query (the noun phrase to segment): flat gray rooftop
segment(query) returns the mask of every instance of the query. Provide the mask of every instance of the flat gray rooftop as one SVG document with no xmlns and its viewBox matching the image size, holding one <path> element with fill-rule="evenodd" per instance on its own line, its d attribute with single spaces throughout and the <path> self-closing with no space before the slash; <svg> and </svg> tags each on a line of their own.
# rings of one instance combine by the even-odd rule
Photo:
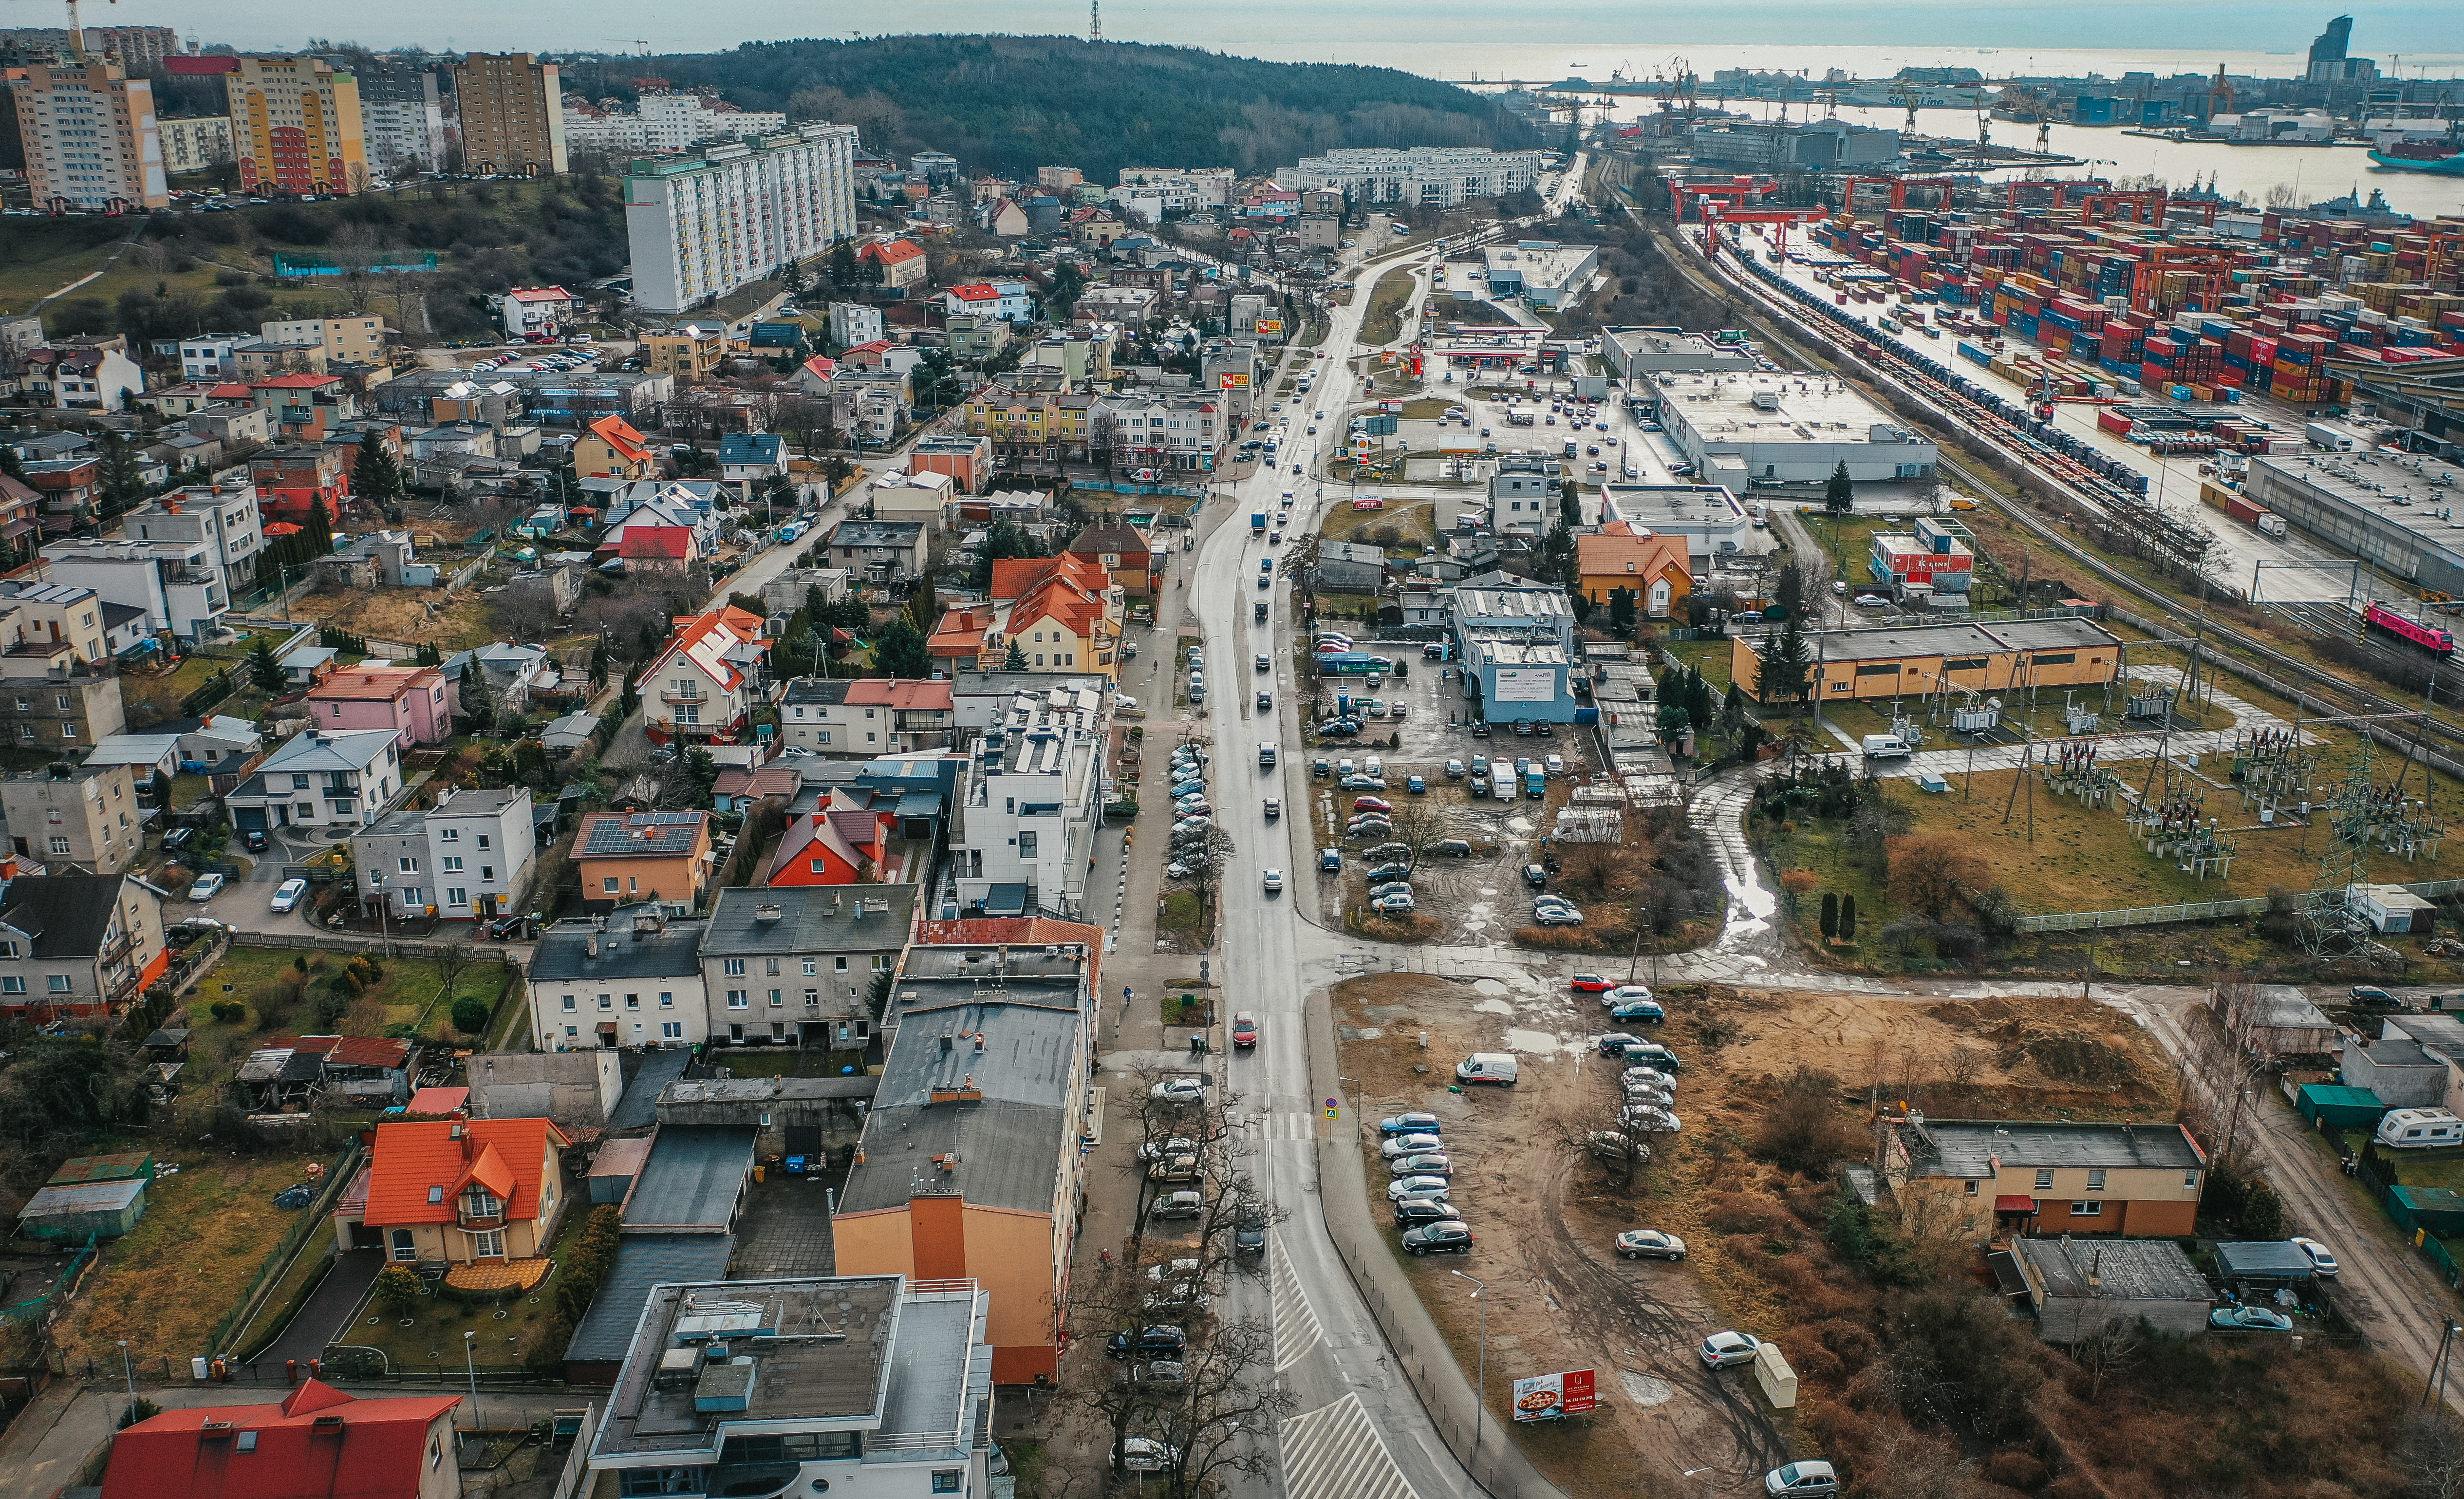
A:
<svg viewBox="0 0 2464 1499">
<path fill-rule="evenodd" d="M 2168 1240 L 2112 1240 L 2020 1239 L 2013 1241 L 2013 1251 L 2036 1272 L 2052 1297 L 2153 1301 L 2211 1301 L 2215 1292 L 2176 1244 Z"/>
<path fill-rule="evenodd" d="M 2208 1162 L 2178 1125 L 1927 1119 L 1903 1128 L 1912 1154 L 1922 1160 L 1930 1152 L 1947 1176 L 1986 1179 L 1993 1176 L 1995 1165 L 2023 1168 L 2074 1167 L 2204 1169 Z"/>
<path fill-rule="evenodd" d="M 782 1281 L 661 1284 L 647 1297 L 593 1452 L 601 1456 L 670 1452 L 716 1456 L 722 1423 L 800 1421 L 803 1430 L 875 1427 L 883 1411 L 888 1356 L 898 1332 L 901 1279 L 894 1275 Z M 661 1366 L 671 1350 L 700 1347 L 715 1335 L 725 1337 L 731 1356 L 752 1357 L 755 1376 L 743 1409 L 725 1412 L 696 1410 L 697 1366 L 661 1376 Z"/>
<path fill-rule="evenodd" d="M 660 1129 L 649 1160 L 626 1208 L 626 1229 L 724 1233 L 730 1226 L 753 1161 L 757 1134 L 753 1128 L 672 1126 Z"/>
</svg>

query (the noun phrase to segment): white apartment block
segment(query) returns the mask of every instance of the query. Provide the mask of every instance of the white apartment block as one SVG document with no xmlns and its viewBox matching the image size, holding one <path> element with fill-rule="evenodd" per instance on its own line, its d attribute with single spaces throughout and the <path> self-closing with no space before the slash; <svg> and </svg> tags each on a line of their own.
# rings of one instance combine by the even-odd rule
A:
<svg viewBox="0 0 2464 1499">
<path fill-rule="evenodd" d="M 364 156 L 372 171 L 395 179 L 413 171 L 433 169 L 443 159 L 447 132 L 437 77 L 433 70 L 377 66 L 358 74 Z"/>
<path fill-rule="evenodd" d="M 168 202 L 163 149 L 149 81 L 126 78 L 119 63 L 99 59 L 81 65 L 30 65 L 11 89 L 33 205 L 39 210 L 55 203 L 81 209 L 161 208 Z"/>
<path fill-rule="evenodd" d="M 1127 391 L 1099 397 L 1090 412 L 1092 446 L 1111 451 L 1113 466 L 1137 469 L 1213 470 L 1229 434 L 1227 405 L 1213 396 L 1177 395 L 1156 400 Z"/>
<path fill-rule="evenodd" d="M 1237 181 L 1234 167 L 1158 168 L 1139 166 L 1124 166 L 1117 177 L 1120 187 L 1155 187 L 1188 196 L 1190 208 L 1228 208 Z"/>
<path fill-rule="evenodd" d="M 165 171 L 174 174 L 201 171 L 234 160 L 231 125 L 228 115 L 157 120 Z"/>
<path fill-rule="evenodd" d="M 210 548 L 220 566 L 226 597 L 249 592 L 254 588 L 258 555 L 263 549 L 259 491 L 244 476 L 235 475 L 211 483 L 187 486 L 145 502 L 123 516 L 123 534 L 128 540 L 200 544 Z"/>
<path fill-rule="evenodd" d="M 822 254 L 854 231 L 853 164 L 858 135 L 852 126 L 808 123 L 790 133 L 705 148 L 696 156 L 636 162 L 625 185 L 637 304 L 652 312 L 679 313 L 769 275 L 783 264 Z"/>
<path fill-rule="evenodd" d="M 1296 167 L 1276 173 L 1277 186 L 1287 189 L 1333 188 L 1345 191 L 1360 204 L 1448 209 L 1467 199 L 1500 196 L 1536 187 L 1544 154 L 1538 151 L 1497 152 L 1485 147 L 1444 147 L 1347 148 L 1302 160 Z"/>
<path fill-rule="evenodd" d="M 628 108 L 610 102 L 596 106 L 568 99 L 562 106 L 567 150 L 588 150 L 610 154 L 689 151 L 703 144 L 765 137 L 788 131 L 788 117 L 782 112 L 742 110 L 715 96 L 688 93 L 651 93 L 642 95 L 636 107 Z"/>
<path fill-rule="evenodd" d="M 352 837 L 354 864 L 364 901 L 380 893 L 396 919 L 431 915 L 446 920 L 479 920 L 516 911 L 528 890 L 536 853 L 532 801 L 526 788 L 448 791 L 430 811 L 401 810 L 385 815 Z"/>
<path fill-rule="evenodd" d="M 1003 887 L 1023 887 L 1024 913 L 1078 919 L 1086 905 L 1088 876 L 1105 785 L 1101 756 L 1110 718 L 1101 686 L 1068 683 L 1043 692 L 1017 692 L 1000 723 L 978 737 L 961 776 L 959 797 L 950 824 L 951 875 L 958 909 L 944 915 L 961 916 L 1010 904 Z"/>
</svg>

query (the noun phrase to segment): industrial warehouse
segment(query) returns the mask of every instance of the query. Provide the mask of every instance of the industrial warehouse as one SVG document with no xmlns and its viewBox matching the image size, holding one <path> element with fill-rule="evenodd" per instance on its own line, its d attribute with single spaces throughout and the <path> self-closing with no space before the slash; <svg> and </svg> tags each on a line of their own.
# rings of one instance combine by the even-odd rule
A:
<svg viewBox="0 0 2464 1499">
<path fill-rule="evenodd" d="M 1931 478 L 1940 453 L 1936 444 L 1905 427 L 1843 384 L 1817 376 L 1667 374 L 1650 377 L 1658 416 L 1672 440 L 1707 481 L 1741 491 L 1750 485 L 1820 485 L 1844 462 L 1852 479 L 1860 483 Z"/>
<path fill-rule="evenodd" d="M 2384 452 L 2315 453 L 2252 459 L 2241 494 L 2294 526 L 2422 588 L 2439 593 L 2464 594 L 2464 536 L 2451 515 L 2464 486 L 2464 472 L 2435 458 Z"/>
<path fill-rule="evenodd" d="M 1815 633 L 1808 637 L 1814 659 L 1809 675 L 1821 701 L 1884 699 L 1949 692 L 2004 692 L 2104 686 L 2117 680 L 2122 641 L 2096 624 L 2080 617 L 1984 625 L 1964 622 Z M 1755 693 L 1758 701 L 1771 702 L 1760 691 L 1764 645 L 1771 636 L 1732 638 L 1730 669 L 1733 679 Z"/>
</svg>

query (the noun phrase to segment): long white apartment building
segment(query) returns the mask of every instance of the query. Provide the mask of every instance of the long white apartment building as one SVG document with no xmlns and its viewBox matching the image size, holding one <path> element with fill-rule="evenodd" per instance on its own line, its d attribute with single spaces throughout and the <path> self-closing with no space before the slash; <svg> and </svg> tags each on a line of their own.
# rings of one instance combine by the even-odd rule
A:
<svg viewBox="0 0 2464 1499">
<path fill-rule="evenodd" d="M 370 168 L 383 175 L 398 178 L 417 170 L 435 169 L 446 150 L 446 127 L 437 74 L 431 69 L 376 65 L 357 73 L 364 154 Z"/>
<path fill-rule="evenodd" d="M 1150 222 L 1159 222 L 1166 213 L 1197 211 L 1203 209 L 1229 207 L 1236 183 L 1235 170 L 1227 167 L 1163 168 L 1128 165 L 1119 172 L 1118 184 L 1108 196 L 1116 212 Z"/>
<path fill-rule="evenodd" d="M 769 275 L 784 263 L 821 254 L 854 232 L 853 165 L 858 132 L 851 126 L 809 122 L 792 132 L 706 147 L 695 155 L 633 161 L 625 185 L 636 303 L 652 312 L 677 313 Z"/>
<path fill-rule="evenodd" d="M 613 153 L 687 151 L 700 144 L 775 135 L 788 130 L 788 118 L 783 112 L 744 110 L 715 96 L 688 93 L 642 94 L 636 106 L 627 108 L 609 100 L 595 106 L 569 99 L 563 102 L 564 129 L 569 149 Z"/>
<path fill-rule="evenodd" d="M 1318 187 L 1342 189 L 1361 204 L 1447 208 L 1468 199 L 1499 196 L 1537 187 L 1544 154 L 1538 151 L 1499 152 L 1485 147 L 1434 146 L 1407 148 L 1347 148 L 1309 158 L 1276 174 L 1277 186 L 1290 191 Z"/>
</svg>

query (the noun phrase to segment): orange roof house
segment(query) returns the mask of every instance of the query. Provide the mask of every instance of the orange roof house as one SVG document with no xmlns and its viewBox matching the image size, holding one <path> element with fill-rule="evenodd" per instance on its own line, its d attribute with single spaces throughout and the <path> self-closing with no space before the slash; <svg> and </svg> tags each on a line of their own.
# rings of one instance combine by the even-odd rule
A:
<svg viewBox="0 0 2464 1499">
<path fill-rule="evenodd" d="M 945 663 L 958 670 L 999 670 L 1002 651 L 989 644 L 990 635 L 1001 613 L 997 606 L 986 604 L 951 607 L 942 615 L 928 642 L 928 651 L 936 664 Z"/>
<path fill-rule="evenodd" d="M 1577 537 L 1578 590 L 1596 606 L 1608 606 L 1615 589 L 1631 590 L 1639 614 L 1654 618 L 1668 618 L 1691 591 L 1692 577 L 1687 543 L 1683 538 L 1660 536 L 1620 521 L 1604 526 L 1598 534 Z"/>
<path fill-rule="evenodd" d="M 461 1398 L 455 1394 L 361 1399 L 312 1378 L 290 1390 L 279 1403 L 200 1406 L 163 1411 L 118 1433 L 99 1490 L 105 1499 L 451 1499 L 463 1494 L 452 1417 Z"/>
<path fill-rule="evenodd" d="M 583 477 L 612 478 L 631 480 L 650 477 L 655 463 L 646 438 L 620 415 L 610 414 L 591 424 L 574 444 L 573 455 L 577 475 Z"/>
<path fill-rule="evenodd" d="M 458 1118 L 381 1123 L 368 1167 L 361 1221 L 341 1223 L 341 1242 L 379 1245 L 389 1262 L 452 1265 L 528 1258 L 544 1252 L 564 1206 L 559 1154 L 571 1142 L 551 1121 L 541 1118 L 469 1120 Z"/>
</svg>

